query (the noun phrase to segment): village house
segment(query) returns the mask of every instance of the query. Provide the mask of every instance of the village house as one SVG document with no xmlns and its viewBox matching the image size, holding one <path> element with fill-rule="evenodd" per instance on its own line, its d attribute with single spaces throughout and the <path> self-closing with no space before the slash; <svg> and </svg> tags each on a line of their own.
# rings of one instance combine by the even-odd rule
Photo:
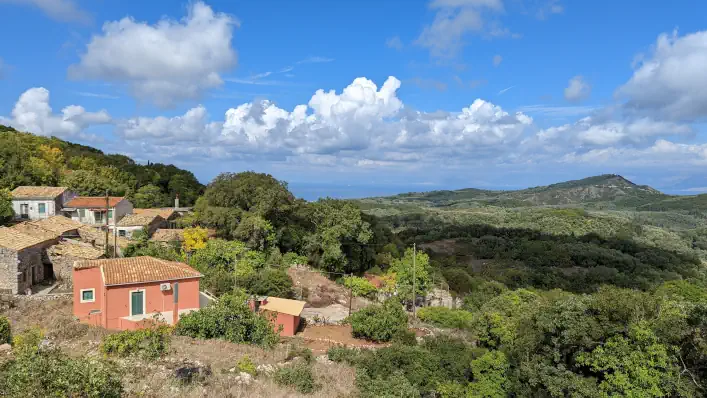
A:
<svg viewBox="0 0 707 398">
<path fill-rule="evenodd" d="M 104 251 L 96 248 L 89 244 L 83 242 L 72 240 L 64 240 L 52 246 L 47 249 L 47 254 L 51 263 L 52 270 L 54 278 L 65 288 L 71 288 L 73 285 L 73 266 L 77 261 L 98 259 L 104 257 Z"/>
<path fill-rule="evenodd" d="M 95 226 L 105 225 L 107 216 L 109 226 L 113 226 L 125 216 L 132 213 L 133 207 L 132 203 L 123 197 L 109 197 L 107 202 L 106 197 L 76 197 L 65 204 L 63 211 L 69 218 L 82 223 Z"/>
<path fill-rule="evenodd" d="M 170 325 L 176 324 L 180 316 L 200 308 L 199 280 L 203 275 L 184 263 L 168 261 L 146 256 L 138 257 L 77 261 L 73 268 L 73 294 L 74 298 L 73 313 L 82 322 L 111 329 L 126 330 L 138 329 L 149 325 L 157 318 Z"/>
<path fill-rule="evenodd" d="M 163 221 L 159 226 L 159 228 L 176 228 L 176 220 L 181 217 L 181 213 L 174 208 L 133 208 L 133 214 L 140 215 L 152 215 L 161 217 Z"/>
<path fill-rule="evenodd" d="M 24 293 L 34 285 L 45 280 L 45 265 L 50 264 L 45 249 L 55 243 L 56 239 L 51 236 L 36 234 L 28 234 L 14 228 L 0 227 L 0 290 L 6 290 L 16 294 Z"/>
<path fill-rule="evenodd" d="M 274 297 L 260 296 L 255 298 L 249 302 L 251 309 L 257 312 L 263 313 L 271 322 L 275 331 L 279 330 L 280 336 L 294 336 L 298 330 L 300 323 L 302 311 L 307 302 L 303 301 Z"/>
<path fill-rule="evenodd" d="M 130 214 L 122 218 L 117 225 L 117 232 L 118 236 L 130 239 L 135 232 L 145 230 L 149 236 L 150 236 L 165 223 L 165 219 L 156 213 L 150 212 L 141 212 L 143 213 Z"/>
<path fill-rule="evenodd" d="M 19 186 L 12 191 L 12 204 L 16 219 L 23 219 L 36 220 L 50 217 L 55 215 L 60 214 L 66 203 L 76 196 L 65 187 L 29 186 Z"/>
</svg>

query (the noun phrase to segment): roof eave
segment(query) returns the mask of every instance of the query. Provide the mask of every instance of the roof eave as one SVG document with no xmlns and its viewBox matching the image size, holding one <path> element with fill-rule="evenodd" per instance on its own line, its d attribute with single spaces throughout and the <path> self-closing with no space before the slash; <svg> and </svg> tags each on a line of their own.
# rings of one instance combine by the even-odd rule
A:
<svg viewBox="0 0 707 398">
<path fill-rule="evenodd" d="M 199 275 L 187 277 L 177 278 L 173 278 L 158 280 L 154 280 L 135 282 L 122 283 L 106 284 L 104 280 L 104 285 L 107 287 L 121 286 L 134 285 L 153 283 L 162 283 L 174 281 L 179 281 L 183 280 L 201 278 L 205 275 L 200 274 Z"/>
</svg>

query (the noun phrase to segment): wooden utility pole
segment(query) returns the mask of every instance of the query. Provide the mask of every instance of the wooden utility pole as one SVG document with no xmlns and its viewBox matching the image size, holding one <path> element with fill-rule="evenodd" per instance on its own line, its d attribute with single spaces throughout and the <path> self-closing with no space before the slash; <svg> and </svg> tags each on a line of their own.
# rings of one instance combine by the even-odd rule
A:
<svg viewBox="0 0 707 398">
<path fill-rule="evenodd" d="M 352 286 L 354 285 L 350 284 L 349 289 L 349 301 L 348 316 L 351 316 L 352 306 L 353 299 Z M 351 273 L 350 276 L 353 276 Z"/>
<path fill-rule="evenodd" d="M 109 225 L 108 221 L 109 203 L 109 193 L 107 189 L 105 199 L 106 199 L 105 230 L 105 234 L 104 249 L 106 258 L 110 257 L 109 256 L 109 251 L 108 247 L 109 243 Z"/>
<path fill-rule="evenodd" d="M 416 243 L 413 243 L 413 260 L 412 264 L 413 272 L 413 280 L 412 287 L 413 285 L 412 291 L 413 301 L 412 305 L 413 313 L 413 317 L 416 318 Z"/>
<path fill-rule="evenodd" d="M 118 235 L 117 226 L 117 222 L 114 222 L 114 228 L 113 232 L 114 236 L 113 255 L 113 258 L 117 258 L 117 239 Z"/>
</svg>

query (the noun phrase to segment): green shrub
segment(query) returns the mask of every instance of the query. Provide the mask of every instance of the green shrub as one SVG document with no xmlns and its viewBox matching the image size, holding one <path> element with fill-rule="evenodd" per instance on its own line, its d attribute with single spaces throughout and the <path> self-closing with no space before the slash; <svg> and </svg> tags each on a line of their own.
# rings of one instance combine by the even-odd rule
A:
<svg viewBox="0 0 707 398">
<path fill-rule="evenodd" d="M 286 358 L 286 362 L 292 360 L 296 358 L 302 358 L 305 362 L 310 363 L 315 359 L 312 352 L 310 348 L 305 347 L 301 347 L 293 345 L 291 345 Z"/>
<path fill-rule="evenodd" d="M 283 256 L 282 260 L 283 264 L 288 266 L 299 265 L 307 265 L 308 263 L 308 258 L 305 256 L 298 255 L 297 253 L 292 252 L 288 252 Z"/>
<path fill-rule="evenodd" d="M 294 296 L 293 287 L 293 282 L 285 270 L 272 268 L 267 268 L 251 274 L 239 281 L 239 285 L 243 287 L 248 293 L 259 295 L 270 296 L 285 298 L 291 298 Z"/>
<path fill-rule="evenodd" d="M 467 311 L 451 309 L 444 307 L 426 307 L 418 310 L 417 314 L 420 320 L 445 328 L 464 329 L 469 329 L 471 326 L 473 318 L 473 314 Z"/>
<path fill-rule="evenodd" d="M 106 336 L 103 341 L 100 347 L 103 353 L 109 355 L 117 355 L 122 357 L 131 356 L 140 356 L 144 358 L 151 359 L 161 357 L 167 353 L 170 340 L 171 328 L 167 326 L 162 325 L 152 328 L 148 328 L 131 331 L 126 331 Z"/>
<path fill-rule="evenodd" d="M 356 364 L 361 355 L 361 351 L 357 349 L 353 348 L 348 348 L 344 346 L 332 346 L 327 352 L 328 359 L 335 362 L 344 362 L 352 366 Z"/>
<path fill-rule="evenodd" d="M 37 336 L 41 339 L 41 334 L 34 330 L 26 336 L 18 336 L 17 342 L 23 348 L 15 351 L 15 358 L 0 365 L 0 396 L 13 398 L 38 397 L 99 397 L 103 398 L 120 397 L 122 393 L 122 387 L 119 370 L 111 364 L 103 361 L 83 358 L 70 358 L 57 349 L 39 348 Z"/>
<path fill-rule="evenodd" d="M 240 372 L 244 372 L 252 375 L 255 376 L 257 372 L 255 363 L 246 355 L 239 360 L 237 364 L 237 368 Z"/>
<path fill-rule="evenodd" d="M 14 351 L 20 354 L 28 353 L 37 352 L 40 344 L 44 337 L 44 333 L 39 327 L 34 327 L 27 330 L 23 333 L 18 335 L 14 335 L 12 344 Z"/>
<path fill-rule="evenodd" d="M 372 377 L 368 376 L 367 372 L 363 370 L 358 370 L 356 378 L 356 384 L 358 388 L 360 398 L 417 398 L 421 396 L 420 391 L 414 386 L 410 382 L 400 371 L 396 371 L 390 375 L 386 376 Z"/>
<path fill-rule="evenodd" d="M 12 339 L 11 326 L 8 318 L 0 315 L 0 345 L 5 344 L 12 344 Z"/>
<path fill-rule="evenodd" d="M 350 277 L 345 277 L 343 283 L 345 287 L 351 289 L 353 295 L 357 297 L 368 297 L 374 294 L 377 290 L 375 286 L 369 281 L 365 278 L 353 276 L 348 276 Z"/>
<path fill-rule="evenodd" d="M 175 329 L 175 333 L 179 335 L 205 339 L 221 339 L 236 343 L 248 343 L 270 348 L 279 342 L 279 336 L 274 330 L 268 319 L 251 311 L 244 296 L 227 294 L 220 297 L 218 301 L 209 306 L 182 316 Z"/>
<path fill-rule="evenodd" d="M 278 385 L 292 387 L 297 391 L 304 394 L 308 394 L 318 390 L 321 386 L 315 382 L 314 376 L 312 370 L 311 365 L 303 361 L 299 361 L 292 365 L 278 369 L 274 375 L 274 379 Z"/>
<path fill-rule="evenodd" d="M 408 330 L 400 330 L 394 334 L 391 340 L 392 342 L 397 344 L 412 345 L 417 345 L 417 338 L 415 332 Z"/>
<path fill-rule="evenodd" d="M 353 337 L 362 338 L 378 342 L 390 341 L 395 334 L 407 329 L 407 316 L 399 302 L 392 300 L 388 300 L 382 305 L 371 305 L 353 314 L 347 318 L 347 322 L 351 324 Z"/>
</svg>

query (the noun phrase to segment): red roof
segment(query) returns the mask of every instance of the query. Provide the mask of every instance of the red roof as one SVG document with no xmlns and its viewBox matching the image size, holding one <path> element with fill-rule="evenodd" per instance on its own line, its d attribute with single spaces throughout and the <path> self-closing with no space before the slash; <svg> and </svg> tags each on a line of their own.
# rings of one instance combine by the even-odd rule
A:
<svg viewBox="0 0 707 398">
<path fill-rule="evenodd" d="M 202 274 L 187 265 L 183 263 L 168 261 L 147 256 L 141 257 L 119 258 L 78 261 L 74 263 L 74 269 L 82 269 L 100 267 L 102 272 L 105 285 L 119 285 L 139 283 L 158 282 L 202 277 Z"/>
<path fill-rule="evenodd" d="M 65 204 L 64 207 L 73 208 L 106 208 L 106 197 L 76 197 Z M 109 207 L 114 207 L 125 198 L 123 197 L 109 197 Z"/>
</svg>

